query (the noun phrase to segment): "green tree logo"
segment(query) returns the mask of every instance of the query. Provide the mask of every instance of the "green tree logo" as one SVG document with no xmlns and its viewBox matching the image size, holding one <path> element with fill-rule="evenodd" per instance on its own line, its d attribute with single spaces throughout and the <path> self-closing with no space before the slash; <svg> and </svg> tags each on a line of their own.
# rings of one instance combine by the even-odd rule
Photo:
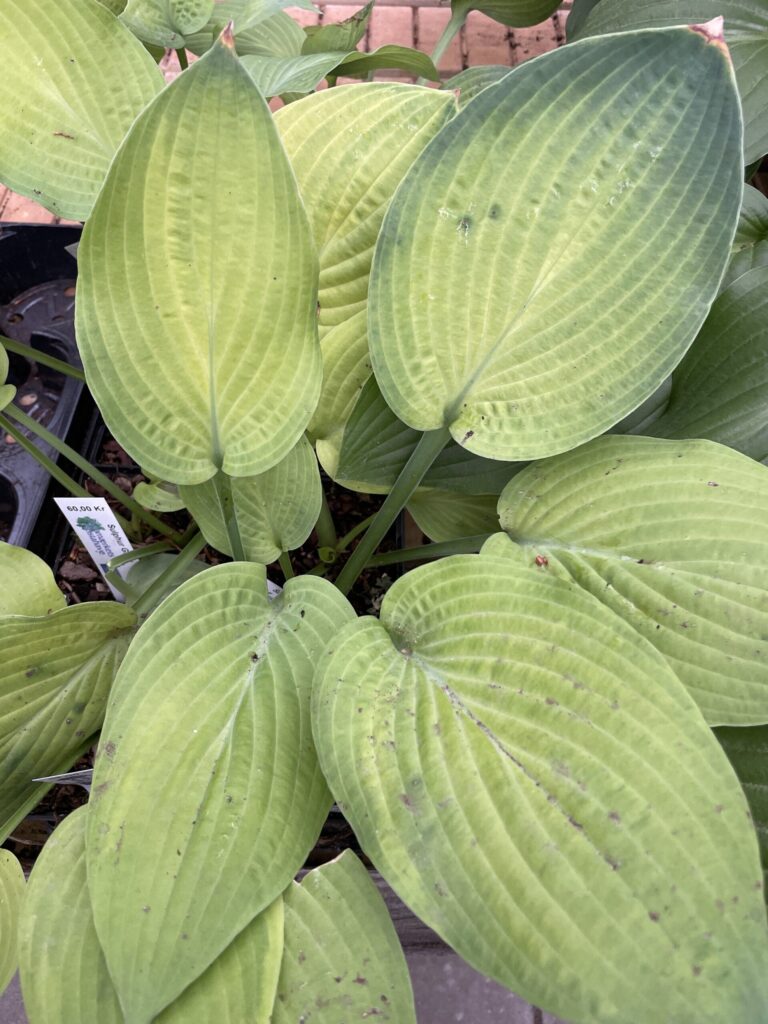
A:
<svg viewBox="0 0 768 1024">
<path fill-rule="evenodd" d="M 82 516 L 77 519 L 76 525 L 84 531 L 90 534 L 97 533 L 102 531 L 102 526 L 100 522 L 89 516 Z"/>
</svg>

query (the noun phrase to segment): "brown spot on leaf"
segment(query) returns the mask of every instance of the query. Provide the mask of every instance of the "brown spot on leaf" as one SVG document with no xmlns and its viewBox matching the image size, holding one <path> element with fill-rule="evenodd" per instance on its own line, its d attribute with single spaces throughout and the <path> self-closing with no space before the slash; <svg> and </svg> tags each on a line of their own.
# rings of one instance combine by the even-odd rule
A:
<svg viewBox="0 0 768 1024">
<path fill-rule="evenodd" d="M 609 819 L 617 823 L 621 823 L 621 818 L 619 813 L 612 809 L 609 813 Z"/>
<path fill-rule="evenodd" d="M 366 978 L 362 977 L 358 974 L 353 980 L 353 983 L 359 985 L 367 985 L 368 983 Z"/>
<path fill-rule="evenodd" d="M 706 486 L 713 487 L 718 487 L 719 485 L 717 482 L 713 481 L 708 481 Z"/>
<path fill-rule="evenodd" d="M 650 920 L 654 922 L 658 922 L 660 918 L 660 914 L 655 911 L 649 911 L 648 915 Z"/>
<path fill-rule="evenodd" d="M 54 137 L 60 137 L 65 138 L 70 140 L 74 140 L 74 136 L 65 132 L 61 131 L 57 131 L 53 133 Z"/>
<path fill-rule="evenodd" d="M 694 964 L 692 967 L 692 973 L 694 977 L 698 977 L 702 972 L 702 966 Z"/>
<path fill-rule="evenodd" d="M 107 758 L 111 761 L 114 757 L 116 752 L 116 747 L 113 741 L 107 741 L 104 747 L 104 753 Z"/>
</svg>

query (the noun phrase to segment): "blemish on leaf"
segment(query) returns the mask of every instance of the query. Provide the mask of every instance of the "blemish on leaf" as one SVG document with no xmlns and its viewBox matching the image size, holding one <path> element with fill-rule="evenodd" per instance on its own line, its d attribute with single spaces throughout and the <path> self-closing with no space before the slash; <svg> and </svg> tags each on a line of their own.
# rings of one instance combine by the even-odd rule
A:
<svg viewBox="0 0 768 1024">
<path fill-rule="evenodd" d="M 300 950 L 297 959 L 299 963 L 303 963 L 306 959 L 306 955 L 303 950 Z M 339 980 L 341 979 L 336 979 Z"/>
<path fill-rule="evenodd" d="M 30 667 L 25 673 L 25 678 L 32 678 L 40 671 L 40 667 Z"/>
<path fill-rule="evenodd" d="M 113 741 L 108 741 L 104 747 L 104 753 L 107 758 L 111 761 L 114 757 L 116 752 L 116 747 Z"/>
<path fill-rule="evenodd" d="M 717 482 L 713 481 L 708 481 L 706 486 L 713 487 L 718 487 L 719 485 Z"/>
<path fill-rule="evenodd" d="M 570 814 L 568 817 L 568 822 L 576 829 L 580 831 L 584 831 L 584 826 L 573 818 Z"/>
<path fill-rule="evenodd" d="M 549 563 L 547 558 L 542 555 L 536 555 L 535 560 L 535 564 L 539 567 L 547 567 Z"/>
<path fill-rule="evenodd" d="M 399 795 L 399 799 L 404 806 L 411 811 L 414 812 L 415 810 L 413 803 L 411 799 L 407 794 L 404 793 Z"/>
<path fill-rule="evenodd" d="M 692 967 L 692 973 L 694 977 L 698 977 L 702 972 L 702 966 L 694 964 Z"/>
<path fill-rule="evenodd" d="M 499 204 L 493 203 L 490 208 L 488 215 L 490 219 L 499 219 L 501 215 L 501 208 Z"/>
<path fill-rule="evenodd" d="M 362 977 L 358 974 L 353 980 L 353 983 L 359 985 L 367 985 L 368 983 L 366 978 Z"/>
<path fill-rule="evenodd" d="M 660 914 L 655 911 L 649 911 L 648 915 L 650 920 L 654 922 L 658 922 L 660 918 Z"/>
<path fill-rule="evenodd" d="M 617 823 L 621 823 L 621 818 L 619 813 L 615 810 L 611 810 L 608 815 L 609 819 Z"/>
<path fill-rule="evenodd" d="M 725 808 L 723 804 L 717 804 L 714 809 L 716 814 L 721 814 Z"/>
<path fill-rule="evenodd" d="M 150 905 L 146 905 L 142 907 L 142 912 L 145 913 L 149 913 L 151 909 Z"/>
<path fill-rule="evenodd" d="M 474 431 L 469 429 L 465 434 L 459 443 L 463 445 L 472 437 L 474 436 Z"/>
<path fill-rule="evenodd" d="M 57 131 L 52 134 L 56 137 L 60 137 L 65 138 L 70 140 L 74 140 L 74 136 L 65 132 Z"/>
<path fill-rule="evenodd" d="M 102 783 L 95 787 L 94 792 L 95 795 L 100 797 L 110 786 L 110 782 L 107 781 Z"/>
</svg>

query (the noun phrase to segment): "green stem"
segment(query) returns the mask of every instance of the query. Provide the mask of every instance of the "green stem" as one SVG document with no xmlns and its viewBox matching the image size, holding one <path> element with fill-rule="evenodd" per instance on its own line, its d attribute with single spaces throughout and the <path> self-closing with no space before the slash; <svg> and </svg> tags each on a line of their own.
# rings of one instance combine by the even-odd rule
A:
<svg viewBox="0 0 768 1024">
<path fill-rule="evenodd" d="M 476 535 L 446 542 L 434 543 L 416 547 L 384 552 L 373 556 L 367 564 L 366 568 L 380 567 L 414 561 L 434 559 L 457 554 L 472 553 L 477 553 L 491 534 Z"/>
<path fill-rule="evenodd" d="M 235 513 L 231 490 L 230 479 L 220 470 L 213 479 L 214 486 L 221 516 L 226 528 L 233 560 L 240 562 L 247 560 Z"/>
<path fill-rule="evenodd" d="M 34 434 L 83 472 L 141 520 L 159 533 L 178 543 L 182 536 L 140 505 L 135 499 L 128 495 L 109 478 L 98 470 L 89 462 L 57 436 L 15 406 L 8 406 L 5 410 L 6 414 L 11 416 L 22 426 Z M 36 447 L 34 452 L 40 452 Z"/>
<path fill-rule="evenodd" d="M 432 61 L 436 68 L 448 47 L 465 23 L 469 12 L 469 7 L 457 6 L 453 11 L 452 15 L 439 39 L 431 56 Z M 417 80 L 417 85 L 423 85 L 427 84 L 427 80 L 422 77 Z"/>
<path fill-rule="evenodd" d="M 194 560 L 207 543 L 201 533 L 197 533 L 187 544 L 169 566 L 165 569 L 136 601 L 133 606 L 137 615 L 145 617 L 162 596 L 165 591 Z"/>
<path fill-rule="evenodd" d="M 374 513 L 361 521 L 346 534 L 337 541 L 337 551 L 342 552 L 346 550 L 353 539 L 366 530 L 371 524 L 377 515 Z"/>
<path fill-rule="evenodd" d="M 5 337 L 0 335 L 0 343 L 7 351 L 24 357 L 37 363 L 84 382 L 85 376 L 82 370 L 54 357 L 38 351 L 31 346 Z"/>
<path fill-rule="evenodd" d="M 444 447 L 450 436 L 448 428 L 444 427 L 423 434 L 412 454 L 375 517 L 373 522 L 344 566 L 335 583 L 343 595 L 347 594 L 400 512 L 405 506 L 427 471 Z"/>
<path fill-rule="evenodd" d="M 109 570 L 115 570 L 124 564 L 144 558 L 154 554 L 175 550 L 174 546 L 166 541 L 159 541 L 113 557 L 107 563 Z"/>
<path fill-rule="evenodd" d="M 317 521 L 315 527 L 319 546 L 328 548 L 335 551 L 337 548 L 337 535 L 335 526 L 325 493 L 323 493 L 320 513 Z"/>
<path fill-rule="evenodd" d="M 186 70 L 188 67 L 188 60 L 185 48 L 181 48 L 176 51 L 179 62 L 180 67 L 182 71 Z"/>
<path fill-rule="evenodd" d="M 22 448 L 35 458 L 38 462 L 49 474 L 54 479 L 74 497 L 93 498 L 91 494 L 38 448 L 3 412 L 0 416 L 0 428 L 13 437 Z M 117 513 L 115 517 L 125 531 L 131 534 L 131 525 Z"/>
<path fill-rule="evenodd" d="M 295 576 L 293 566 L 288 552 L 282 552 L 279 557 L 279 564 L 285 579 L 287 581 Z"/>
</svg>

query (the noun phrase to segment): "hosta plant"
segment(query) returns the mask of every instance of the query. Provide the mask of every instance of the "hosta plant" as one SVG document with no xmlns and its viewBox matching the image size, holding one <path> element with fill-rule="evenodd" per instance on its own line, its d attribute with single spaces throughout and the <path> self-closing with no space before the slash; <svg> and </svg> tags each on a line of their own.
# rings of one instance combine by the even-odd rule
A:
<svg viewBox="0 0 768 1024">
<path fill-rule="evenodd" d="M 83 219 L 75 324 L 87 382 L 110 430 L 147 476 L 128 506 L 138 544 L 146 526 L 167 536 L 143 548 L 122 587 L 127 601 L 67 607 L 49 569 L 27 551 L 0 549 L 0 821 L 6 838 L 56 774 L 99 738 L 90 802 L 60 825 L 23 888 L 17 865 L 0 861 L 0 982 L 18 959 L 28 1017 L 36 1022 L 299 1021 L 416 1020 L 403 954 L 368 872 L 352 853 L 300 877 L 334 800 L 352 825 L 364 853 L 404 902 L 473 966 L 551 1013 L 581 1024 L 712 1024 L 768 1017 L 768 939 L 759 835 L 768 707 L 768 536 L 765 200 L 744 190 L 741 102 L 720 21 L 593 33 L 507 73 L 478 68 L 453 90 L 375 81 L 312 93 L 317 65 L 273 115 L 252 57 L 286 26 L 277 4 L 3 0 L 0 177 L 62 215 Z M 384 498 L 367 529 L 338 537 L 319 468 L 340 485 Z M 421 561 L 387 592 L 378 616 L 359 616 L 346 595 L 368 566 Z M 145 45 L 180 43 L 203 55 L 166 88 Z M 375 553 L 404 507 L 432 541 L 412 551 Z M 309 33 L 301 56 L 354 51 L 361 16 L 324 38 Z M 31 422 L 2 386 L 0 424 L 30 447 Z M 313 537 L 316 566 L 297 577 L 289 553 Z M 185 507 L 194 525 L 184 538 L 156 514 Z M 206 543 L 223 556 L 213 568 L 197 557 Z M 274 597 L 266 585 L 279 563 L 284 588 Z M 215 36 L 218 15 L 236 20 Z"/>
</svg>

